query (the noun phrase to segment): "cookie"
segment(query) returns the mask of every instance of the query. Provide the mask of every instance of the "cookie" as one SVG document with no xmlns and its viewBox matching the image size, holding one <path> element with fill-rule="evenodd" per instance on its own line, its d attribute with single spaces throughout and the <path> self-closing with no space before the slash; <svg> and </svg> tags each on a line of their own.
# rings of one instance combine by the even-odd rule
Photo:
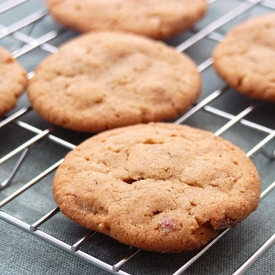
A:
<svg viewBox="0 0 275 275">
<path fill-rule="evenodd" d="M 4 114 L 12 109 L 16 106 L 18 98 L 24 91 L 27 84 L 27 79 L 26 72 L 22 66 L 13 58 L 9 51 L 4 48 L 0 47 L 0 77 L 1 81 L 0 90 L 0 117 L 4 115 Z"/>
<path fill-rule="evenodd" d="M 172 0 L 168 1 L 164 0 L 152 0 L 140 1 L 132 0 L 128 1 L 118 0 L 92 0 L 94 1 L 86 0 L 79 1 L 77 0 L 46 0 L 51 13 L 56 20 L 68 28 L 76 30 L 80 32 L 98 31 L 124 31 L 143 35 L 158 39 L 162 39 L 170 37 L 191 28 L 205 13 L 207 8 L 207 2 L 204 0 Z"/>
<path fill-rule="evenodd" d="M 62 212 L 71 219 L 85 227 L 108 235 L 123 243 L 147 250 L 161 252 L 179 252 L 195 249 L 200 247 L 219 234 L 222 229 L 233 227 L 257 208 L 260 194 L 260 180 L 256 168 L 243 151 L 231 143 L 209 132 L 187 126 L 170 123 L 150 123 L 119 128 L 103 132 L 88 139 L 67 154 L 63 162 L 56 171 L 53 182 L 53 191 L 54 197 Z"/>
<path fill-rule="evenodd" d="M 28 95 L 35 110 L 45 119 L 53 123 L 73 130 L 89 132 L 98 132 L 117 127 L 153 121 L 169 120 L 176 117 L 193 104 L 200 94 L 201 88 L 201 77 L 194 63 L 189 57 L 162 43 L 148 38 L 132 34 L 109 32 L 94 32 L 79 36 L 63 45 L 56 54 L 50 56 L 40 64 L 29 84 Z"/>
<path fill-rule="evenodd" d="M 251 19 L 236 26 L 227 34 L 222 42 L 218 44 L 213 53 L 214 66 L 218 74 L 224 80 L 231 86 L 248 97 L 266 101 L 275 101 L 275 13 L 266 15 Z"/>
</svg>

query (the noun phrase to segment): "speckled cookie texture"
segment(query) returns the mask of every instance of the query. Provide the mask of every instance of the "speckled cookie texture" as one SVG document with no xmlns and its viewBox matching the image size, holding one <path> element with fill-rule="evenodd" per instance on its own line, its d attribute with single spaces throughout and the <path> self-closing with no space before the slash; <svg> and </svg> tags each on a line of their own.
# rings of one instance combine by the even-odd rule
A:
<svg viewBox="0 0 275 275">
<path fill-rule="evenodd" d="M 159 39 L 164 39 L 191 28 L 205 13 L 207 9 L 207 2 L 204 0 L 195 0 L 191 1 L 187 0 L 133 0 L 84 0 L 80 1 L 76 0 L 47 0 L 48 7 L 55 19 L 67 27 L 82 32 L 87 32 L 96 30 L 111 31 L 125 31 L 139 34 Z"/>
<path fill-rule="evenodd" d="M 24 91 L 27 84 L 27 79 L 26 72 L 22 66 L 14 59 L 9 51 L 2 47 L 0 47 L 0 82 L 1 80 L 0 87 L 0 118 L 4 114 L 12 109 L 16 106 L 18 98 Z"/>
<path fill-rule="evenodd" d="M 251 98 L 270 101 L 275 101 L 275 13 L 274 13 L 250 19 L 234 27 L 226 36 L 222 42 L 218 44 L 213 53 L 214 62 L 214 66 L 219 75 L 231 86 L 240 92 Z"/>
<path fill-rule="evenodd" d="M 244 152 L 231 143 L 209 132 L 187 126 L 168 123 L 149 123 L 119 128 L 103 132 L 85 141 L 68 154 L 56 172 L 53 183 L 53 191 L 54 197 L 62 212 L 70 218 L 85 227 L 108 235 L 126 244 L 138 247 L 142 249 L 161 252 L 180 252 L 198 248 L 216 236 L 222 229 L 233 227 L 257 208 L 260 194 L 260 181 L 256 168 Z"/>
<path fill-rule="evenodd" d="M 201 88 L 201 77 L 194 62 L 187 55 L 180 53 L 161 42 L 137 35 L 111 32 L 95 32 L 84 34 L 63 45 L 56 54 L 50 56 L 40 64 L 29 84 L 28 93 L 31 102 L 35 110 L 45 119 L 58 125 L 78 131 L 97 132 L 117 127 L 152 121 L 165 121 L 175 118 L 193 104 L 200 94 Z"/>
</svg>

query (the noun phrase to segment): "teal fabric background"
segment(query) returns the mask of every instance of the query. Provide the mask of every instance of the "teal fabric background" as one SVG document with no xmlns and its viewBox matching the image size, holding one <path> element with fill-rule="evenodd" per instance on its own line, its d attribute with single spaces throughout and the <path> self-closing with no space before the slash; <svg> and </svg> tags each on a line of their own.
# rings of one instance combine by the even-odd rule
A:
<svg viewBox="0 0 275 275">
<path fill-rule="evenodd" d="M 33 236 L 10 224 L 0 218 L 0 270 L 2 275 L 59 274 L 106 274 L 108 273 L 67 252 Z M 231 274 L 259 248 L 275 231 L 275 216 L 274 211 L 275 199 L 275 190 L 262 201 L 257 211 L 236 227 L 232 229 L 187 270 L 185 274 L 193 275 L 206 274 Z M 51 191 L 51 185 L 53 173 L 51 173 L 21 195 L 2 207 L 0 211 L 7 213 L 28 224 L 32 224 L 56 207 Z M 11 194 L 62 158 L 70 150 L 46 138 L 34 147 L 21 167 L 9 187 L 0 191 L 0 203 Z M 121 268 L 129 274 L 172 274 L 199 251 L 176 254 L 164 254 L 141 251 Z M 103 235 L 97 234 L 85 243 L 81 250 L 111 265 L 117 263 L 130 251 L 129 247 Z M 68 244 L 72 244 L 85 235 L 88 231 L 69 220 L 59 213 L 41 226 L 40 230 Z M 230 0 L 226 1 L 218 0 L 210 4 L 208 13 L 192 30 L 166 41 L 168 45 L 176 46 L 192 36 L 195 32 L 204 28 L 228 12 L 247 1 Z M 268 134 L 238 123 L 221 136 L 231 141 L 247 152 L 259 143 Z M 59 36 L 47 42 L 56 48 L 64 42 L 78 34 L 69 30 L 65 30 L 49 16 L 44 17 L 32 27 L 28 26 L 18 31 L 37 39 L 42 35 L 53 30 L 64 30 Z M 263 190 L 275 181 L 275 161 L 270 157 L 275 149 L 274 139 L 254 154 L 252 159 L 259 171 L 262 181 Z M 0 158 L 35 135 L 14 123 L 0 128 Z M 229 88 L 225 93 L 208 105 L 215 108 L 235 116 L 254 102 Z M 0 27 L 9 26 L 33 12 L 47 8 L 42 0 L 29 0 L 15 8 L 0 14 Z M 214 132 L 224 125 L 228 120 L 201 109 L 183 123 Z M 275 104 L 265 103 L 244 118 L 270 129 L 275 129 Z M 217 41 L 210 37 L 206 37 L 184 51 L 199 65 L 210 57 Z M 254 275 L 264 274 L 269 275 L 274 274 L 275 266 L 275 251 L 273 246 L 265 255 L 250 268 L 247 274 Z M 214 34 L 223 35 L 233 26 L 251 17 L 275 11 L 267 6 L 257 5 L 216 30 Z M 203 83 L 203 91 L 198 103 L 216 90 L 221 88 L 225 85 L 210 67 L 202 71 Z M 17 59 L 31 73 L 42 59 L 50 53 L 38 47 Z M 62 129 L 58 129 L 52 134 L 76 145 L 91 135 Z M 41 118 L 33 110 L 19 119 L 42 130 L 52 126 Z M 0 166 L 0 182 L 7 177 L 18 157 L 17 155 Z M 13 51 L 23 46 L 11 35 L 0 40 L 1 45 Z M 9 115 L 30 104 L 25 94 L 20 99 L 17 107 L 8 114 Z M 267 1 L 275 6 L 274 1 Z"/>
</svg>

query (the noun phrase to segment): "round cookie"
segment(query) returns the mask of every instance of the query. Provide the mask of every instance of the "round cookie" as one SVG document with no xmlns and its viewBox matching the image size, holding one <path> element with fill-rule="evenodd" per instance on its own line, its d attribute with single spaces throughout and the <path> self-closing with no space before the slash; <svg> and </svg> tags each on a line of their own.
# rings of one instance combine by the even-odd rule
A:
<svg viewBox="0 0 275 275">
<path fill-rule="evenodd" d="M 275 13 L 270 14 L 251 19 L 234 27 L 225 37 L 225 38 L 222 42 L 218 44 L 213 53 L 214 67 L 219 75 L 231 86 L 248 97 L 262 100 L 275 101 Z"/>
<path fill-rule="evenodd" d="M 23 93 L 25 88 L 27 84 L 27 78 L 26 73 L 22 66 L 13 58 L 9 51 L 4 48 L 0 47 L 0 79 L 1 83 L 0 88 L 0 118 L 4 114 L 9 111 L 16 106 L 17 101 L 19 96 Z"/>
<path fill-rule="evenodd" d="M 85 227 L 108 235 L 123 243 L 135 246 L 145 250 L 164 252 L 180 252 L 198 248 L 219 234 L 222 229 L 233 227 L 257 208 L 260 194 L 260 181 L 256 168 L 243 151 L 231 143 L 206 131 L 186 126 L 169 123 L 149 123 L 119 128 L 103 132 L 86 140 L 67 155 L 57 170 L 53 182 L 53 191 L 54 197 L 62 212 L 71 219 Z"/>
<path fill-rule="evenodd" d="M 50 56 L 40 64 L 29 84 L 28 95 L 34 109 L 45 119 L 58 125 L 78 131 L 97 132 L 112 128 L 146 122 L 168 120 L 175 118 L 190 106 L 200 96 L 201 86 L 201 77 L 194 62 L 187 56 L 160 42 L 144 37 L 132 34 L 109 32 L 95 32 L 81 35 L 60 47 L 59 52 Z"/>
<path fill-rule="evenodd" d="M 82 32 L 87 32 L 96 30 L 105 31 L 123 31 L 140 34 L 154 38 L 161 39 L 167 38 L 190 28 L 205 14 L 207 8 L 207 4 L 206 0 L 195 0 L 191 1 L 187 0 L 148 0 L 142 1 L 130 0 L 126 1 L 122 0 L 84 0 L 80 1 L 76 0 L 47 0 L 48 7 L 55 19 L 67 27 Z"/>
</svg>

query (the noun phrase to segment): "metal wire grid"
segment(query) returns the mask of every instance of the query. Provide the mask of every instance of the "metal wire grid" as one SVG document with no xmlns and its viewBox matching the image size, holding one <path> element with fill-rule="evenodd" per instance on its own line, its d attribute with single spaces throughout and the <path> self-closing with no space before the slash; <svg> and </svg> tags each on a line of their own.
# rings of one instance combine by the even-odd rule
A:
<svg viewBox="0 0 275 275">
<path fill-rule="evenodd" d="M 0 219 L 76 256 L 110 273 L 117 274 L 129 274 L 123 270 L 123 265 L 131 260 L 141 250 L 132 248 L 126 256 L 114 264 L 109 264 L 81 250 L 84 243 L 97 233 L 93 232 L 88 232 L 78 241 L 73 244 L 69 244 L 44 232 L 40 227 L 59 212 L 59 208 L 57 207 L 45 215 L 32 224 L 26 223 L 1 209 L 0 214 Z M 247 107 L 235 115 L 209 105 L 213 102 L 227 93 L 230 88 L 226 86 L 211 93 L 206 96 L 185 114 L 177 119 L 174 123 L 184 123 L 202 110 L 217 117 L 227 120 L 227 123 L 221 126 L 214 134 L 220 135 L 231 129 L 236 125 L 241 125 L 263 133 L 264 138 L 246 153 L 250 158 L 272 140 L 274 140 L 275 134 L 274 129 L 252 121 L 245 118 L 264 103 L 260 102 L 253 102 Z M 38 48 L 47 53 L 53 53 L 57 51 L 58 47 L 51 44 L 52 40 L 57 38 L 63 33 L 69 32 L 61 28 L 57 30 L 50 30 L 37 38 L 33 38 L 31 34 L 36 25 L 41 23 L 45 18 L 49 16 L 46 8 L 39 8 L 37 11 L 7 26 L 0 26 L 0 40 L 11 37 L 14 41 L 10 47 L 14 57 L 18 59 Z M 52 134 L 58 127 L 52 126 L 44 130 L 25 122 L 21 119 L 32 110 L 31 106 L 26 105 L 4 117 L 0 123 L 0 131 L 8 125 L 14 124 L 23 129 L 33 134 L 31 138 L 14 149 L 3 155 L 0 160 L 0 165 L 16 157 L 18 158 L 11 171 L 7 179 L 0 183 L 0 190 L 9 187 L 19 170 L 21 165 L 28 156 L 28 154 L 39 141 L 46 139 L 70 150 L 76 146 L 63 138 L 58 137 Z M 218 30 L 222 27 L 234 20 L 260 6 L 265 8 L 271 12 L 275 10 L 275 1 L 258 1 L 239 1 L 238 5 L 228 11 L 222 16 L 203 27 L 198 30 L 193 30 L 192 35 L 183 42 L 176 45 L 176 49 L 180 52 L 186 51 L 204 39 L 213 40 L 217 42 L 221 40 L 223 36 Z M 61 159 L 32 179 L 0 202 L 0 208 L 3 209 L 3 207 L 25 191 L 32 187 L 55 170 L 59 166 L 63 159 Z M 233 274 L 242 274 L 250 268 L 275 242 L 275 233 L 241 266 Z M 227 229 L 200 251 L 192 257 L 181 267 L 173 273 L 174 275 L 183 273 L 228 232 L 231 229 Z M 9 0 L 0 2 L 0 16 L 10 10 L 14 10 L 21 5 L 31 1 L 25 0 Z M 198 65 L 198 70 L 202 73 L 213 64 L 210 56 Z M 265 198 L 275 187 L 275 181 L 268 185 L 261 195 L 261 200 Z M 268 152 L 268 157 L 274 160 L 275 156 L 275 151 Z M 219 0 L 213 0 L 209 2 L 210 7 Z M 30 71 L 28 75 L 30 79 L 34 71 Z"/>
</svg>

